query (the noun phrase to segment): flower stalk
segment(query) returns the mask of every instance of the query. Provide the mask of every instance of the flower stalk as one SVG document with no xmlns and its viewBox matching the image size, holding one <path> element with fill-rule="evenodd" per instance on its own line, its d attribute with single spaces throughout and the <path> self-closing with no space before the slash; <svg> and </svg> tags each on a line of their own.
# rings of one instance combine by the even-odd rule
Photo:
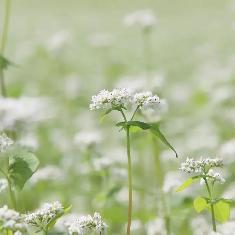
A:
<svg viewBox="0 0 235 235">
<path fill-rule="evenodd" d="M 1 57 L 3 57 L 5 49 L 7 43 L 9 27 L 10 17 L 11 4 L 11 0 L 6 0 L 5 3 L 5 12 L 3 22 L 3 29 L 1 41 L 0 48 L 0 53 Z M 2 67 L 0 67 L 0 77 L 1 93 L 3 97 L 7 97 L 7 91 L 5 83 L 4 72 Z"/>
</svg>

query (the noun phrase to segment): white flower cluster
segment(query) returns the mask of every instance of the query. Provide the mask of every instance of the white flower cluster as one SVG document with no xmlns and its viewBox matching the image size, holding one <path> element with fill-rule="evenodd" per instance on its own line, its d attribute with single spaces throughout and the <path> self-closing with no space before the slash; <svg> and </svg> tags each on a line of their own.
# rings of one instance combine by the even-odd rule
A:
<svg viewBox="0 0 235 235">
<path fill-rule="evenodd" d="M 103 90 L 98 93 L 98 95 L 92 96 L 92 103 L 90 104 L 90 108 L 91 110 L 100 109 L 108 109 L 114 107 L 124 107 L 128 104 L 132 104 L 139 106 L 139 108 L 153 108 L 158 104 L 160 103 L 160 100 L 158 96 L 152 94 L 152 92 L 146 91 L 148 92 L 143 92 L 132 94 L 128 89 L 124 88 L 120 89 L 114 89 L 113 91 Z"/>
<path fill-rule="evenodd" d="M 222 184 L 225 183 L 225 180 L 220 173 L 216 172 L 215 173 L 213 169 L 210 169 L 206 175 L 208 177 L 210 177 L 208 178 L 218 182 Z"/>
<path fill-rule="evenodd" d="M 64 209 L 60 202 L 56 201 L 57 202 L 49 203 L 44 203 L 42 207 L 34 212 L 29 214 L 25 215 L 25 221 L 26 223 L 39 228 L 45 227 L 50 221 L 56 218 L 62 213 L 64 212 Z"/>
<path fill-rule="evenodd" d="M 152 92 L 148 91 L 146 92 L 136 93 L 133 98 L 135 100 L 133 100 L 135 104 L 137 104 L 141 109 L 142 107 L 145 108 L 154 107 L 155 105 L 160 103 L 160 100 L 158 96 L 152 94 Z"/>
<path fill-rule="evenodd" d="M 102 235 L 105 233 L 107 226 L 103 221 L 100 214 L 96 212 L 95 212 L 93 216 L 89 215 L 87 216 L 83 216 L 74 221 L 71 221 L 71 223 L 68 222 L 64 224 L 67 228 L 70 235 L 89 235 L 94 232 L 95 233 L 99 234 L 97 235 Z"/>
<path fill-rule="evenodd" d="M 127 89 L 123 88 L 119 88 L 111 91 L 106 90 L 102 90 L 97 94 L 99 95 L 92 96 L 92 103 L 90 104 L 90 108 L 91 110 L 98 109 L 104 109 L 113 107 L 124 106 L 129 102 L 131 95 L 130 91 Z"/>
<path fill-rule="evenodd" d="M 59 181 L 61 182 L 64 178 L 65 177 L 64 174 L 60 168 L 56 166 L 52 165 L 49 165 L 39 169 L 32 177 L 30 180 L 31 183 L 34 184 L 35 184 L 41 181 Z"/>
<path fill-rule="evenodd" d="M 8 186 L 8 183 L 6 179 L 2 178 L 1 180 L 0 178 L 0 193 L 6 190 Z"/>
<path fill-rule="evenodd" d="M 102 138 L 99 132 L 95 131 L 81 131 L 77 133 L 74 138 L 74 143 L 80 147 L 89 147 L 97 144 L 100 143 Z"/>
<path fill-rule="evenodd" d="M 8 137 L 7 136 L 6 134 L 2 133 L 0 136 L 0 153 L 3 152 L 4 152 L 14 143 L 13 140 Z"/>
<path fill-rule="evenodd" d="M 187 173 L 198 173 L 207 178 L 210 180 L 218 181 L 220 183 L 224 183 L 225 181 L 225 180 L 221 175 L 220 173 L 216 172 L 215 173 L 213 169 L 210 168 L 218 167 L 222 167 L 223 165 L 223 164 L 222 160 L 217 158 L 216 159 L 208 158 L 204 158 L 206 159 L 201 158 L 200 160 L 195 160 L 191 158 L 187 158 L 185 162 L 181 164 L 180 170 Z"/>
<path fill-rule="evenodd" d="M 143 28 L 149 28 L 153 26 L 157 23 L 157 20 L 155 16 L 153 11 L 148 9 L 144 10 L 140 10 L 129 14 L 124 18 L 124 22 L 127 26 L 131 26 L 135 25 L 139 26 Z"/>
<path fill-rule="evenodd" d="M 216 159 L 208 158 L 204 158 L 206 159 L 201 158 L 201 160 L 195 160 L 191 158 L 187 158 L 186 161 L 181 164 L 180 170 L 187 173 L 204 173 L 204 171 L 210 168 L 217 167 L 222 167 L 223 165 L 223 164 L 222 160 L 217 158 Z"/>
<path fill-rule="evenodd" d="M 13 210 L 9 209 L 7 205 L 6 205 L 1 208 L 0 209 L 0 220 L 1 228 L 4 230 L 10 230 L 15 233 L 13 234 L 15 235 L 20 235 L 27 230 L 27 227 L 23 220 L 22 216 L 17 212 Z"/>
<path fill-rule="evenodd" d="M 23 124 L 28 126 L 30 122 L 31 123 L 39 122 L 48 118 L 51 116 L 51 108 L 49 104 L 49 100 L 45 98 L 39 97 L 23 97 L 18 99 L 12 98 L 0 98 L 0 129 L 13 129 Z"/>
</svg>

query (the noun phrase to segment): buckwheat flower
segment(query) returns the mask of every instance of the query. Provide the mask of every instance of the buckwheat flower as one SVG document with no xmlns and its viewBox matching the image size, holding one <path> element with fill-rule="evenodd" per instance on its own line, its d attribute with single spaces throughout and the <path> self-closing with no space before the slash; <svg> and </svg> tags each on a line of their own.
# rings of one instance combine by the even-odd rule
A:
<svg viewBox="0 0 235 235">
<path fill-rule="evenodd" d="M 21 215 L 17 212 L 11 209 L 9 209 L 7 205 L 6 205 L 1 208 L 0 209 L 0 223 L 3 230 L 10 230 L 13 232 L 25 232 L 27 228 L 26 224 L 23 221 L 23 219 Z"/>
<path fill-rule="evenodd" d="M 124 106 L 130 101 L 131 95 L 129 90 L 125 88 L 119 88 L 111 91 L 111 92 L 107 90 L 102 90 L 96 95 L 92 96 L 91 104 L 90 105 L 90 110 L 101 109 L 108 109 L 113 107 Z"/>
<path fill-rule="evenodd" d="M 222 184 L 225 183 L 225 180 L 220 173 L 216 172 L 215 173 L 213 169 L 210 169 L 206 175 L 206 177 L 210 177 L 208 178 L 214 181 L 216 181 Z"/>
<path fill-rule="evenodd" d="M 82 216 L 75 221 L 70 222 L 72 223 L 67 223 L 67 228 L 70 235 L 89 235 L 92 233 L 97 233 L 98 235 L 102 235 L 105 233 L 107 226 L 103 220 L 102 219 L 99 213 L 95 212 L 93 216 L 90 215 L 86 216 Z"/>
<path fill-rule="evenodd" d="M 129 14 L 124 18 L 124 23 L 128 26 L 132 26 L 136 25 L 141 27 L 142 28 L 149 28 L 154 26 L 157 22 L 157 20 L 155 16 L 153 11 L 148 9 L 144 10 L 140 10 Z"/>
<path fill-rule="evenodd" d="M 8 183 L 6 179 L 2 178 L 1 180 L 0 178 L 0 193 L 6 190 L 8 186 Z"/>
<path fill-rule="evenodd" d="M 64 208 L 61 204 L 60 202 L 56 201 L 57 202 L 49 203 L 44 203 L 41 208 L 32 213 L 25 215 L 25 222 L 30 225 L 39 228 L 45 228 L 51 221 L 59 216 L 64 212 Z"/>
<path fill-rule="evenodd" d="M 222 167 L 223 165 L 223 164 L 222 160 L 217 158 L 216 159 L 208 158 L 204 158 L 206 159 L 201 158 L 200 160 L 195 160 L 191 158 L 187 158 L 186 161 L 181 164 L 180 170 L 186 173 L 204 173 L 211 168 L 216 167 Z"/>
<path fill-rule="evenodd" d="M 1 134 L 0 135 L 0 153 L 3 152 L 4 152 L 14 143 L 13 140 L 8 137 L 7 136 L 7 135 L 3 133 Z"/>
<path fill-rule="evenodd" d="M 158 234 L 165 235 L 167 234 L 167 232 L 165 228 L 165 223 L 163 218 L 157 218 L 154 220 L 150 221 L 146 224 L 147 232 L 148 235 L 154 235 Z"/>
<path fill-rule="evenodd" d="M 148 91 L 146 92 L 136 93 L 133 98 L 133 101 L 136 105 L 140 107 L 140 109 L 143 108 L 155 108 L 160 102 L 160 100 L 158 96 L 152 94 L 152 92 Z"/>
</svg>

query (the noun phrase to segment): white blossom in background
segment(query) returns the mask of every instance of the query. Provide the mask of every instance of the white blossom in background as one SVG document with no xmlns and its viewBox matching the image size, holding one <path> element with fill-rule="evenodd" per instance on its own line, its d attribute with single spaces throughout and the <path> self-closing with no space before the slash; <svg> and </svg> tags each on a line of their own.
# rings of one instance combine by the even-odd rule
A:
<svg viewBox="0 0 235 235">
<path fill-rule="evenodd" d="M 31 178 L 30 181 L 30 183 L 35 184 L 42 181 L 55 181 L 60 182 L 64 180 L 65 178 L 65 176 L 63 172 L 59 167 L 52 165 L 48 165 L 44 167 L 37 170 Z"/>
<path fill-rule="evenodd" d="M 219 153 L 222 157 L 223 155 L 224 160 L 228 162 L 229 163 L 231 163 L 235 161 L 235 139 L 232 139 L 225 142 L 225 143 L 220 146 Z"/>
<path fill-rule="evenodd" d="M 167 172 L 165 176 L 163 184 L 163 188 L 162 189 L 164 193 L 169 193 L 173 191 L 175 191 L 176 187 L 181 184 L 181 183 L 183 180 L 181 175 L 179 175 L 177 171 L 170 171 L 172 172 Z"/>
<path fill-rule="evenodd" d="M 163 218 L 157 218 L 154 220 L 150 221 L 146 224 L 147 234 L 150 235 L 167 235 L 167 232 L 165 228 L 165 223 Z"/>
<path fill-rule="evenodd" d="M 67 228 L 70 235 L 90 235 L 91 233 L 95 233 L 98 235 L 104 235 L 106 231 L 107 227 L 106 223 L 103 221 L 101 216 L 99 213 L 95 212 L 93 216 L 90 215 L 86 216 L 82 216 L 78 218 L 74 221 L 74 219 L 71 220 L 66 222 L 65 225 Z"/>
<path fill-rule="evenodd" d="M 99 33 L 92 35 L 89 39 L 89 44 L 90 42 L 91 46 L 98 48 L 106 48 L 111 46 L 113 41 L 113 36 L 111 34 L 105 33 Z"/>
<path fill-rule="evenodd" d="M 33 133 L 24 133 L 20 138 L 18 141 L 19 145 L 23 146 L 24 147 L 28 148 L 32 150 L 36 150 L 39 146 L 38 140 L 37 136 Z"/>
<path fill-rule="evenodd" d="M 6 205 L 1 208 L 0 209 L 0 223 L 3 229 L 8 229 L 15 233 L 16 234 L 21 234 L 21 232 L 25 232 L 27 230 L 27 226 L 26 225 L 23 221 L 23 219 L 21 215 L 17 212 L 11 209 L 9 209 L 7 205 Z"/>
<path fill-rule="evenodd" d="M 8 181 L 6 179 L 2 178 L 1 180 L 0 178 L 0 193 L 5 191 L 7 189 L 8 185 Z"/>
<path fill-rule="evenodd" d="M 49 100 L 47 98 L 39 97 L 22 97 L 17 99 L 13 98 L 0 98 L 0 129 L 14 129 L 18 127 L 18 126 L 25 125 L 29 126 L 29 124 L 40 122 L 49 118 L 52 116 L 51 109 Z"/>
<path fill-rule="evenodd" d="M 77 75 L 76 74 L 72 74 L 67 77 L 66 77 L 64 81 L 64 84 L 63 88 L 66 96 L 67 97 L 72 99 L 78 97 L 82 90 L 81 78 Z"/>
<path fill-rule="evenodd" d="M 36 210 L 36 211 L 25 215 L 25 222 L 30 225 L 39 228 L 46 227 L 47 224 L 58 216 L 62 213 L 64 212 L 64 208 L 60 202 L 56 201 L 57 202 L 49 203 L 44 203 L 40 209 Z"/>
<path fill-rule="evenodd" d="M 101 134 L 97 131 L 79 131 L 74 137 L 74 143 L 80 148 L 87 148 L 87 147 L 99 144 L 101 142 L 102 138 Z"/>
<path fill-rule="evenodd" d="M 150 28 L 156 25 L 157 21 L 156 17 L 153 11 L 149 9 L 144 9 L 146 10 L 141 10 L 133 12 L 127 15 L 124 19 L 124 21 L 125 25 L 130 26 L 134 26 L 134 25 L 138 26 L 142 28 Z"/>
<path fill-rule="evenodd" d="M 48 39 L 47 44 L 48 49 L 54 51 L 54 52 L 58 51 L 63 48 L 70 44 L 71 38 L 71 33 L 65 30 L 62 30 L 57 32 Z"/>
<path fill-rule="evenodd" d="M 235 200 L 235 183 L 233 183 L 229 185 L 228 188 L 226 188 L 223 194 L 223 197 L 226 198 L 230 198 L 231 200 Z"/>
<path fill-rule="evenodd" d="M 0 153 L 5 152 L 10 146 L 14 144 L 13 140 L 8 137 L 5 133 L 1 133 L 3 134 L 0 134 Z"/>
<path fill-rule="evenodd" d="M 204 217 L 200 216 L 193 218 L 192 219 L 190 222 L 193 233 L 193 235 L 199 235 L 210 234 L 211 231 L 210 224 L 206 221 Z"/>
</svg>

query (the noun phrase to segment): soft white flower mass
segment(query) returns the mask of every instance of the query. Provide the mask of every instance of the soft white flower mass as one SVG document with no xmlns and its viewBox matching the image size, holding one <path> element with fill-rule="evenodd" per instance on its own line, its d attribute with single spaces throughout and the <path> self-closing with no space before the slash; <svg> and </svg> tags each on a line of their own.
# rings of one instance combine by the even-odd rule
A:
<svg viewBox="0 0 235 235">
<path fill-rule="evenodd" d="M 129 14 L 124 18 L 124 22 L 127 26 L 131 26 L 135 25 L 139 26 L 143 28 L 149 28 L 154 26 L 157 22 L 157 20 L 153 11 L 148 9 L 144 9 L 146 10 L 140 10 Z"/>
<path fill-rule="evenodd" d="M 3 134 L 0 134 L 0 153 L 3 152 L 5 152 L 10 146 L 14 144 L 13 140 L 8 137 L 5 133 L 1 133 Z"/>
<path fill-rule="evenodd" d="M 51 221 L 56 218 L 64 212 L 64 208 L 60 202 L 56 201 L 57 202 L 49 203 L 44 203 L 41 208 L 32 213 L 25 215 L 25 222 L 30 225 L 39 228 L 43 228 L 51 222 L 49 221 Z"/>
<path fill-rule="evenodd" d="M 152 92 L 149 91 L 132 94 L 133 93 L 129 90 L 125 88 L 119 88 L 111 91 L 106 90 L 102 90 L 96 95 L 92 96 L 90 107 L 91 110 L 100 109 L 121 108 L 126 108 L 127 105 L 135 105 L 136 107 L 143 108 L 151 108 L 153 109 L 159 105 L 160 101 L 159 97 L 157 95 L 153 95 Z"/>
<path fill-rule="evenodd" d="M 99 213 L 95 212 L 93 216 L 89 215 L 87 216 L 82 216 L 74 221 L 73 219 L 71 222 L 71 224 L 68 220 L 65 224 L 65 225 L 67 228 L 70 235 L 89 235 L 93 233 L 97 233 L 97 235 L 104 235 L 106 230 L 107 226 L 104 221 L 103 221 L 101 216 Z"/>
<path fill-rule="evenodd" d="M 10 230 L 16 234 L 21 234 L 21 232 L 25 232 L 27 228 L 26 224 L 23 222 L 23 218 L 22 217 L 19 213 L 11 209 L 9 209 L 7 205 L 6 205 L 1 208 L 0 209 L 0 221 L 1 227 L 5 230 Z"/>
<path fill-rule="evenodd" d="M 6 179 L 2 178 L 1 180 L 0 178 L 0 193 L 6 190 L 8 186 L 8 183 Z"/>
<path fill-rule="evenodd" d="M 195 160 L 191 158 L 187 158 L 186 161 L 181 164 L 180 170 L 186 173 L 190 173 L 189 174 L 193 173 L 197 173 L 202 175 L 202 177 L 206 177 L 208 179 L 216 181 L 220 183 L 224 183 L 225 181 L 225 180 L 221 175 L 220 173 L 216 172 L 215 173 L 213 169 L 210 168 L 218 167 L 222 167 L 223 165 L 223 163 L 221 159 L 215 158 L 217 159 L 207 158 L 202 158 L 199 160 Z"/>
</svg>

